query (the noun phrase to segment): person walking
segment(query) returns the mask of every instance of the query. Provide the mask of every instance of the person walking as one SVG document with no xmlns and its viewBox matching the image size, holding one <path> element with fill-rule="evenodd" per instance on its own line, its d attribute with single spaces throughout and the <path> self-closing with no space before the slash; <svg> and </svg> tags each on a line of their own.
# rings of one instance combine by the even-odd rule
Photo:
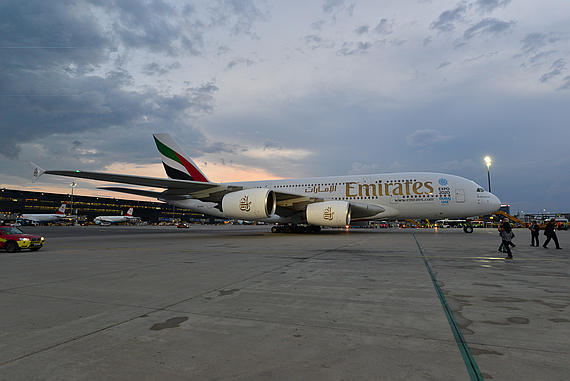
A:
<svg viewBox="0 0 570 381">
<path fill-rule="evenodd" d="M 551 218 L 549 222 L 546 225 L 544 233 L 547 238 L 547 239 L 543 245 L 544 248 L 547 248 L 548 243 L 552 240 L 554 241 L 556 248 L 557 249 L 561 249 L 558 240 L 555 230 L 555 219 Z"/>
<path fill-rule="evenodd" d="M 539 245 L 539 234 L 540 228 L 536 221 L 533 221 L 529 228 L 529 229 L 531 233 L 531 246 L 535 246 L 538 247 Z"/>
<path fill-rule="evenodd" d="M 516 245 L 512 242 L 512 238 L 514 238 L 514 233 L 512 232 L 512 228 L 510 224 L 506 218 L 504 218 L 500 228 L 500 234 L 502 241 L 502 246 L 506 249 L 507 253 L 506 259 L 513 259 L 512 253 L 510 247 L 515 247 Z"/>
</svg>

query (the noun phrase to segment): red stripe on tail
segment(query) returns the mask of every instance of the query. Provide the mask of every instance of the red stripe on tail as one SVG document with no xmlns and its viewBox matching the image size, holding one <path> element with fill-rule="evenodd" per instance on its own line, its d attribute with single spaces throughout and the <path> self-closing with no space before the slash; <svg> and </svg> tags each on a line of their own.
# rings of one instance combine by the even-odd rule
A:
<svg viewBox="0 0 570 381">
<path fill-rule="evenodd" d="M 180 161 L 184 166 L 193 179 L 195 181 L 204 182 L 208 182 L 208 180 L 189 162 L 182 156 L 175 152 L 177 156 Z"/>
</svg>

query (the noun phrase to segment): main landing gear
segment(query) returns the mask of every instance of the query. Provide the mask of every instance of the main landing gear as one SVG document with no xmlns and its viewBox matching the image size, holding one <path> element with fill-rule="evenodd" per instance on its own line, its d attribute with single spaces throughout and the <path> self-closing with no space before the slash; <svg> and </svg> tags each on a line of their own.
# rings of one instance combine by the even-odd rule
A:
<svg viewBox="0 0 570 381">
<path fill-rule="evenodd" d="M 272 233 L 317 233 L 321 230 L 320 226 L 306 225 L 286 224 L 288 225 L 274 225 L 271 229 Z"/>
<path fill-rule="evenodd" d="M 473 232 L 473 227 L 471 225 L 467 225 L 463 227 L 464 232 L 468 234 Z"/>
</svg>

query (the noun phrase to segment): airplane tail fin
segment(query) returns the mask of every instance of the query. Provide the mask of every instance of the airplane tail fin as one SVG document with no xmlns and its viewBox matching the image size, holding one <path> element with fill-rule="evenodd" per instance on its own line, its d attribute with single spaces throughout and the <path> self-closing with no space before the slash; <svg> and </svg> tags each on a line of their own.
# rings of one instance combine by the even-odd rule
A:
<svg viewBox="0 0 570 381">
<path fill-rule="evenodd" d="M 133 212 L 134 208 L 131 207 L 131 209 L 130 207 L 126 213 L 126 216 L 130 217 L 133 216 Z"/>
<path fill-rule="evenodd" d="M 56 213 L 56 214 L 61 215 L 65 215 L 66 205 L 67 207 L 66 203 L 63 203 L 60 207 Z"/>
<path fill-rule="evenodd" d="M 203 172 L 199 169 L 188 155 L 184 154 L 180 148 L 168 134 L 153 134 L 154 140 L 161 157 L 165 170 L 169 178 L 181 180 L 190 180 L 202 182 L 209 182 L 209 181 Z"/>
</svg>

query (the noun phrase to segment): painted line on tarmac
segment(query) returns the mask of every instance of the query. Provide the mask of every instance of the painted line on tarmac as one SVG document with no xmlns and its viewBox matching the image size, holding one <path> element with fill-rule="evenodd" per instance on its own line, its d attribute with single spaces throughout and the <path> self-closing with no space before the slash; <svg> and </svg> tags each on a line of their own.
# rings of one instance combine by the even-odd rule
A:
<svg viewBox="0 0 570 381">
<path fill-rule="evenodd" d="M 455 319 L 452 311 L 445 298 L 444 294 L 439 285 L 429 263 L 428 259 L 424 254 L 423 250 L 414 233 L 413 236 L 423 260 L 432 281 L 433 285 L 444 311 L 458 347 L 467 369 L 467 371 L 472 381 L 482 381 L 484 379 L 468 346 L 461 332 L 459 325 Z"/>
</svg>

